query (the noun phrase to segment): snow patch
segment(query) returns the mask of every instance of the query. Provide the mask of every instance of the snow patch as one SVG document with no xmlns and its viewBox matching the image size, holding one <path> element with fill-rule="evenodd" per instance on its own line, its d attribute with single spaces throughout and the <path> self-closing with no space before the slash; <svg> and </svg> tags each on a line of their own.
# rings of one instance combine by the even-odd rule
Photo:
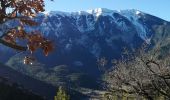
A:
<svg viewBox="0 0 170 100">
<path fill-rule="evenodd" d="M 120 13 L 121 15 L 125 17 L 130 21 L 132 22 L 135 27 L 137 32 L 140 37 L 148 43 L 149 43 L 149 38 L 147 36 L 148 32 L 147 31 L 146 26 L 144 26 L 141 22 L 140 24 L 139 18 L 142 17 L 138 15 L 141 13 L 141 12 L 137 10 L 131 9 L 133 10 L 122 10 Z"/>
<path fill-rule="evenodd" d="M 136 11 L 136 13 L 138 16 L 141 12 L 140 11 Z"/>
<path fill-rule="evenodd" d="M 93 10 L 87 10 L 86 12 L 95 16 L 98 18 L 100 16 L 109 16 L 113 17 L 113 15 L 111 15 L 115 12 L 119 12 L 115 10 L 111 10 L 104 8 L 97 8 Z"/>
</svg>

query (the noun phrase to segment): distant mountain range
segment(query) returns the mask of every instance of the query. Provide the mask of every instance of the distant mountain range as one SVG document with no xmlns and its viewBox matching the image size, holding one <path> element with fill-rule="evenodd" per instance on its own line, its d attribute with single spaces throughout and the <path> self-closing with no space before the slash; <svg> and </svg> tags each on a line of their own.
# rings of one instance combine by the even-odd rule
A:
<svg viewBox="0 0 170 100">
<path fill-rule="evenodd" d="M 124 48 L 128 48 L 130 52 L 133 49 L 139 48 L 143 43 L 147 43 L 153 48 L 156 44 L 161 43 L 162 48 L 166 51 L 168 51 L 170 47 L 169 36 L 170 38 L 170 22 L 164 20 L 155 16 L 148 14 L 138 10 L 133 9 L 129 10 L 121 10 L 119 11 L 102 8 L 97 8 L 97 9 L 85 11 L 75 12 L 70 13 L 66 12 L 53 11 L 46 13 L 42 13 L 38 15 L 35 19 L 39 24 L 39 26 L 33 27 L 27 27 L 28 32 L 29 31 L 34 29 L 39 30 L 48 38 L 54 42 L 56 49 L 47 57 L 43 56 L 42 52 L 35 52 L 34 54 L 38 60 L 34 64 L 29 66 L 23 65 L 22 60 L 24 53 L 16 53 L 10 49 L 2 47 L 0 50 L 3 54 L 7 54 L 5 57 L 0 55 L 0 59 L 7 62 L 7 65 L 16 70 L 22 73 L 30 76 L 40 80 L 57 86 L 58 81 L 73 84 L 77 87 L 93 88 L 97 89 L 100 88 L 100 78 L 102 74 L 99 68 L 96 60 L 105 56 L 109 61 L 113 59 L 119 59 L 121 56 Z M 10 26 L 15 25 L 15 22 L 10 22 L 5 25 Z M 50 78 L 57 81 L 50 81 L 49 77 Z M 35 64 L 37 66 L 38 63 L 40 66 L 35 68 Z M 43 78 L 42 79 L 43 74 L 46 78 Z M 58 75 L 61 79 L 57 79 Z M 107 67 L 111 66 L 109 63 Z M 82 79 L 86 76 L 85 80 Z M 38 75 L 42 75 L 41 77 Z M 97 84 L 95 88 L 95 84 Z M 61 64 L 63 67 L 62 69 Z"/>
</svg>

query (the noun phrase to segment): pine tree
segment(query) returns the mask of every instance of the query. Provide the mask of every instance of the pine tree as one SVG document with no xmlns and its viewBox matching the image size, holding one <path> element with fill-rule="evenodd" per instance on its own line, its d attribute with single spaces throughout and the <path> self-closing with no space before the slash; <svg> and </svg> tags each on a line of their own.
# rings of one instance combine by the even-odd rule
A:
<svg viewBox="0 0 170 100">
<path fill-rule="evenodd" d="M 62 87 L 60 86 L 55 97 L 54 96 L 54 100 L 69 100 L 70 98 L 70 97 Z"/>
</svg>

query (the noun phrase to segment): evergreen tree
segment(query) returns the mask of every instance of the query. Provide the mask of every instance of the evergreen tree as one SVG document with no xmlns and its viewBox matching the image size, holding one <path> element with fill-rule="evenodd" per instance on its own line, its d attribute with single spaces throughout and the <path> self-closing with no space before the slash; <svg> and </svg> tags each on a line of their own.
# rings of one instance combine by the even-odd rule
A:
<svg viewBox="0 0 170 100">
<path fill-rule="evenodd" d="M 70 97 L 62 87 L 60 86 L 55 97 L 54 96 L 54 100 L 69 100 L 70 98 Z"/>
</svg>

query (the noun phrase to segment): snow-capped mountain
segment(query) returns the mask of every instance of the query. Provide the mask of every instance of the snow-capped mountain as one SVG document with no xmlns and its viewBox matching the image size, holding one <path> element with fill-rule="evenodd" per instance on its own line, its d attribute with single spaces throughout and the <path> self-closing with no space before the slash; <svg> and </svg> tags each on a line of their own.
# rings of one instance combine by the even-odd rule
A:
<svg viewBox="0 0 170 100">
<path fill-rule="evenodd" d="M 153 29 L 154 26 L 159 25 L 165 25 L 170 23 L 154 16 L 144 13 L 138 10 L 133 9 L 129 10 L 118 10 L 120 11 L 105 9 L 107 8 L 98 8 L 93 10 L 74 12 L 65 12 L 53 11 L 39 14 L 35 19 L 35 21 L 39 22 L 39 26 L 35 27 L 27 27 L 27 30 L 36 30 L 34 29 L 41 31 L 44 35 L 53 40 L 55 44 L 57 49 L 55 50 L 56 55 L 68 54 L 79 51 L 83 50 L 83 53 L 87 53 L 96 59 L 105 56 L 111 58 L 119 58 L 123 47 L 134 48 L 135 48 L 139 47 L 141 43 L 145 42 L 149 44 L 150 44 L 152 38 L 155 33 L 155 29 Z M 51 64 L 55 65 L 58 64 L 56 61 L 51 61 Z M 53 57 L 57 60 L 56 56 Z M 14 23 L 10 24 L 14 25 Z M 59 57 L 60 58 L 64 56 Z"/>
<path fill-rule="evenodd" d="M 72 13 L 64 12 L 52 11 L 44 14 L 40 14 L 41 17 L 44 17 L 43 23 L 41 23 L 42 28 L 43 27 L 45 26 L 44 30 L 42 31 L 49 33 L 51 29 L 52 28 L 48 28 L 52 26 L 52 24 L 56 27 L 54 28 L 62 28 L 62 18 L 66 18 L 71 22 L 70 24 L 76 28 L 79 32 L 83 33 L 89 31 L 93 31 L 95 28 L 96 22 L 98 22 L 99 21 L 101 17 L 107 17 L 107 21 L 109 22 L 105 22 L 103 19 L 100 25 L 102 28 L 106 28 L 107 27 L 106 24 L 116 24 L 116 27 L 121 29 L 121 31 L 125 31 L 129 29 L 130 27 L 128 24 L 128 22 L 133 25 L 137 32 L 140 37 L 147 42 L 149 42 L 148 40 L 150 37 L 146 35 L 150 34 L 150 33 L 145 25 L 140 20 L 141 17 L 145 15 L 145 14 L 140 11 L 132 9 L 133 10 L 121 10 L 119 11 L 106 9 L 104 8 L 97 8 L 97 9 L 85 11 L 73 12 Z M 45 22 L 50 18 L 56 18 L 58 19 L 54 20 L 58 22 L 54 24 L 52 23 Z M 55 32 L 57 36 L 57 34 L 59 33 Z M 52 29 L 55 30 L 57 29 Z"/>
<path fill-rule="evenodd" d="M 92 10 L 75 12 L 70 13 L 66 12 L 62 12 L 54 11 L 43 14 L 38 15 L 36 19 L 34 19 L 41 23 L 40 24 L 36 29 L 41 31 L 47 36 L 52 38 L 57 41 L 58 41 L 57 45 L 62 47 L 64 51 L 68 51 L 70 50 L 77 45 L 81 46 L 87 49 L 92 54 L 97 58 L 106 55 L 102 55 L 102 52 L 106 52 L 102 46 L 106 46 L 112 50 L 117 47 L 117 43 L 114 41 L 125 42 L 120 45 L 125 44 L 133 48 L 134 48 L 138 47 L 140 43 L 139 41 L 143 41 L 149 44 L 152 36 L 154 34 L 154 30 L 152 28 L 153 25 L 169 23 L 165 21 L 137 10 L 131 9 L 133 10 L 122 10 L 118 11 L 101 8 Z"/>
<path fill-rule="evenodd" d="M 57 65 L 66 65 L 75 70 L 70 72 L 78 71 L 84 73 L 85 73 L 91 77 L 95 78 L 99 76 L 100 72 L 97 64 L 97 59 L 104 57 L 110 62 L 113 59 L 119 59 L 121 56 L 124 48 L 128 48 L 130 50 L 140 47 L 142 43 L 146 42 L 148 44 L 154 45 L 162 40 L 168 45 L 169 42 L 167 42 L 169 38 L 170 23 L 157 17 L 147 14 L 138 10 L 121 10 L 119 11 L 102 8 L 97 9 L 77 12 L 65 12 L 53 11 L 39 14 L 35 19 L 35 21 L 39 22 L 39 26 L 35 27 L 27 27 L 27 31 L 35 29 L 41 31 L 45 36 L 49 38 L 53 41 L 56 48 L 48 57 L 44 57 L 44 55 L 40 52 L 35 53 L 36 57 L 39 62 L 44 64 L 49 67 L 53 67 Z M 11 57 L 10 62 L 12 62 L 12 59 L 15 59 L 15 57 Z M 112 65 L 107 64 L 107 67 Z"/>
</svg>

